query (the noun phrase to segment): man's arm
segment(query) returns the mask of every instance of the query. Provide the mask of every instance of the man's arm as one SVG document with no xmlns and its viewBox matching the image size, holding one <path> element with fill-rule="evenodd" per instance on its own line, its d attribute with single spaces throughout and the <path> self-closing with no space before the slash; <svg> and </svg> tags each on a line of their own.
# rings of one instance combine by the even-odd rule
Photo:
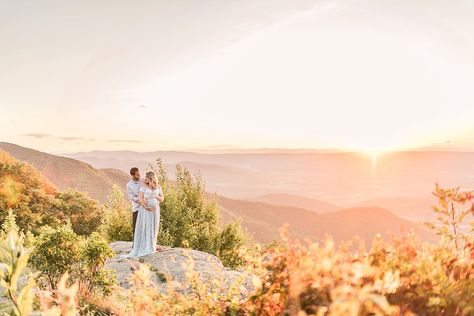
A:
<svg viewBox="0 0 474 316">
<path fill-rule="evenodd" d="M 138 202 L 138 198 L 134 196 L 133 192 L 129 185 L 127 183 L 126 190 L 127 188 L 127 193 L 128 197 L 131 202 Z"/>
</svg>

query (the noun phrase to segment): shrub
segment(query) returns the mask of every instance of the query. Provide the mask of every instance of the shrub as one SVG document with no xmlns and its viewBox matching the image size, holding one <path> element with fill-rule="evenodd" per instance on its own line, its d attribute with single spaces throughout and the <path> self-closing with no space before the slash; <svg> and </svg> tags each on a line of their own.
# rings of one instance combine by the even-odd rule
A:
<svg viewBox="0 0 474 316">
<path fill-rule="evenodd" d="M 462 191 L 460 187 L 443 189 L 437 183 L 433 195 L 438 198 L 438 205 L 433 206 L 433 210 L 438 214 L 438 225 L 431 223 L 426 223 L 428 227 L 436 231 L 438 235 L 442 236 L 445 241 L 452 242 L 454 247 L 458 251 L 462 249 L 465 243 L 469 241 L 468 237 L 464 235 L 460 227 L 466 216 L 470 213 L 474 214 L 474 196 L 473 191 Z M 474 222 L 472 225 L 474 232 Z"/>
<path fill-rule="evenodd" d="M 10 231 L 6 237 L 0 240 L 0 286 L 11 303 L 11 307 L 7 307 L 11 315 L 23 316 L 30 315 L 33 311 L 35 297 L 33 291 L 35 284 L 35 275 L 28 275 L 25 285 L 20 289 L 18 289 L 19 277 L 24 274 L 27 263 L 32 249 L 24 249 L 23 244 L 23 235 L 18 236 L 15 231 Z M 54 295 L 50 292 L 38 292 L 38 296 L 40 303 L 39 307 L 43 315 L 58 316 L 75 316 L 78 312 L 76 304 L 76 299 L 77 285 L 70 288 L 66 287 L 67 274 L 62 277 Z"/>
<path fill-rule="evenodd" d="M 94 233 L 82 242 L 79 250 L 80 264 L 81 264 L 79 277 L 80 283 L 79 283 L 82 288 L 82 292 L 87 293 L 92 293 L 98 289 L 105 295 L 109 295 L 113 286 L 116 284 L 116 277 L 111 271 L 103 269 L 104 266 L 107 259 L 113 257 L 114 253 L 103 238 L 98 233 Z"/>
<path fill-rule="evenodd" d="M 115 284 L 115 277 L 110 271 L 102 270 L 106 260 L 113 256 L 113 252 L 106 242 L 96 233 L 85 239 L 74 233 L 70 224 L 53 229 L 51 228 L 45 230 L 37 239 L 36 248 L 31 257 L 31 264 L 33 268 L 41 273 L 40 280 L 46 280 L 48 287 L 54 290 L 60 279 L 65 273 L 69 273 L 72 281 L 77 281 L 79 286 L 80 294 L 85 297 L 91 293 L 109 294 L 112 286 Z"/>
<path fill-rule="evenodd" d="M 124 194 L 115 184 L 108 198 L 108 201 L 104 207 L 102 222 L 99 231 L 109 242 L 118 241 L 132 241 L 132 217 L 131 208 L 124 199 Z"/>
<path fill-rule="evenodd" d="M 159 244 L 177 247 L 188 247 L 217 255 L 227 266 L 234 267 L 240 263 L 237 253 L 238 249 L 245 244 L 247 239 L 238 223 L 233 223 L 222 228 L 219 210 L 216 202 L 206 196 L 204 183 L 199 174 L 193 176 L 186 168 L 176 165 L 176 181 L 169 181 L 165 167 L 161 161 L 157 159 L 156 170 L 166 198 L 160 206 L 160 213 L 161 221 L 158 239 Z"/>
<path fill-rule="evenodd" d="M 336 315 L 412 315 L 416 314 L 430 316 L 447 315 L 474 315 L 474 278 L 474 244 L 471 236 L 464 235 L 457 229 L 469 212 L 473 212 L 473 200 L 471 192 L 462 192 L 458 189 L 442 189 L 437 185 L 435 195 L 439 197 L 440 205 L 433 208 L 440 214 L 438 225 L 431 225 L 445 238 L 437 245 L 422 243 L 412 232 L 402 238 L 385 241 L 377 237 L 369 251 L 348 251 L 347 246 L 338 248 L 329 240 L 322 244 L 309 242 L 305 244 L 291 240 L 284 234 L 281 242 L 274 243 L 253 255 L 246 255 L 246 266 L 253 267 L 253 272 L 261 279 L 257 284 L 258 291 L 245 303 L 244 309 L 252 314 L 267 315 L 283 314 Z M 457 205 L 462 210 L 457 212 Z"/>
<path fill-rule="evenodd" d="M 70 224 L 61 226 L 55 229 L 45 229 L 38 237 L 35 246 L 35 250 L 32 255 L 30 261 L 33 268 L 38 271 L 41 272 L 42 278 L 46 280 L 51 289 L 55 289 L 62 275 L 67 272 L 72 271 L 74 266 L 78 263 L 80 258 L 79 251 L 80 237 L 74 233 Z"/>
<path fill-rule="evenodd" d="M 24 234 L 24 240 L 23 242 L 25 247 L 29 248 L 33 246 L 35 242 L 35 237 L 32 233 L 28 231 L 25 233 L 21 230 L 17 224 L 17 221 L 16 216 L 11 209 L 10 209 L 7 216 L 2 224 L 0 232 L 0 240 L 5 239 L 9 232 L 12 232 L 19 236 Z"/>
</svg>

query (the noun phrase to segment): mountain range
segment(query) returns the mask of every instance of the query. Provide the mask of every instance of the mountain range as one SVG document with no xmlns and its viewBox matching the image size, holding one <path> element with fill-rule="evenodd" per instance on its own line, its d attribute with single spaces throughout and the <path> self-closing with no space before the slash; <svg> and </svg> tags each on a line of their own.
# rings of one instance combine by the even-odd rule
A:
<svg viewBox="0 0 474 316">
<path fill-rule="evenodd" d="M 279 228 L 288 223 L 290 234 L 301 239 L 321 240 L 326 234 L 330 235 L 337 241 L 347 240 L 357 235 L 365 242 L 369 242 L 378 233 L 392 232 L 396 234 L 413 228 L 424 240 L 432 241 L 436 238 L 422 226 L 400 217 L 385 208 L 369 204 L 356 207 L 347 207 L 313 198 L 281 192 L 258 195 L 246 199 L 229 197 L 219 194 L 213 194 L 219 206 L 224 223 L 239 220 L 243 226 L 253 237 L 256 242 L 269 242 L 277 236 Z M 0 143 L 0 149 L 8 152 L 16 158 L 30 163 L 46 176 L 60 190 L 70 187 L 76 188 L 103 202 L 114 184 L 123 188 L 129 177 L 125 171 L 114 168 L 105 168 L 108 157 L 101 157 L 102 168 L 96 168 L 89 164 L 72 158 L 49 154 L 9 143 Z M 188 168 L 201 171 L 204 176 L 211 172 L 205 179 L 207 184 L 215 182 L 221 187 L 230 182 L 240 182 L 263 181 L 258 175 L 258 171 L 243 167 L 225 166 L 221 164 L 187 161 L 179 161 L 176 156 L 168 166 L 173 169 L 175 163 L 179 163 Z M 183 153 L 189 158 L 202 156 L 191 153 Z M 125 156 L 135 156 L 134 152 L 125 152 Z M 169 152 L 170 158 L 178 154 Z M 272 183 L 267 183 L 265 187 L 271 188 Z M 231 177 L 223 181 L 218 180 L 226 177 Z M 112 167 L 118 167 L 112 163 Z M 249 190 L 247 194 L 253 193 Z"/>
<path fill-rule="evenodd" d="M 400 216 L 414 220 L 427 219 L 431 218 L 432 192 L 437 181 L 442 187 L 460 186 L 467 189 L 474 188 L 474 152 L 438 151 L 402 151 L 382 153 L 375 155 L 352 152 L 304 152 L 288 151 L 266 152 L 197 153 L 173 151 L 140 152 L 124 151 L 97 151 L 66 154 L 67 156 L 90 164 L 96 168 L 115 168 L 127 172 L 133 164 L 146 169 L 147 164 L 159 158 L 172 169 L 177 162 L 186 165 L 190 170 L 201 173 L 209 191 L 232 198 L 250 200 L 271 194 L 286 194 L 318 200 L 345 208 L 364 206 L 376 206 L 386 208 Z M 291 201 L 285 198 L 285 203 L 295 206 L 307 205 L 307 201 Z"/>
</svg>

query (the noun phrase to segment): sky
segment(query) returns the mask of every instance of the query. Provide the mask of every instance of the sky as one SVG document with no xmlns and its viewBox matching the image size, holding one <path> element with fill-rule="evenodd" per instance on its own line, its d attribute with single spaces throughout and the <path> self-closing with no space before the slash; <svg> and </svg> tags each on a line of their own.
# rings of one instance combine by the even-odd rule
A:
<svg viewBox="0 0 474 316">
<path fill-rule="evenodd" d="M 69 152 L 95 150 L 125 150 L 259 148 L 334 148 L 367 151 L 380 151 L 422 147 L 474 149 L 474 2 L 470 0 L 445 1 L 437 0 L 256 0 L 50 1 L 0 0 L 0 140 L 51 152 Z"/>
</svg>

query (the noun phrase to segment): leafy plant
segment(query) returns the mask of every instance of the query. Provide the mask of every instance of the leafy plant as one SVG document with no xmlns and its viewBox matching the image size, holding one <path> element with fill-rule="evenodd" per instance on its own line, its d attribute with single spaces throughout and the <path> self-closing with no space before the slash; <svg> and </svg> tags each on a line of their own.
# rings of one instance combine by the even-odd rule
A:
<svg viewBox="0 0 474 316">
<path fill-rule="evenodd" d="M 177 165 L 175 173 L 176 181 L 171 181 L 168 177 L 166 169 L 161 160 L 157 160 L 156 165 L 152 166 L 156 171 L 165 196 L 164 202 L 160 204 L 161 224 L 158 239 L 159 244 L 175 247 L 184 247 L 204 251 L 218 256 L 226 266 L 235 267 L 242 263 L 238 257 L 238 249 L 245 244 L 247 237 L 238 223 L 233 223 L 222 228 L 221 220 L 218 206 L 205 192 L 205 185 L 199 174 L 192 175 L 185 167 Z"/>
<path fill-rule="evenodd" d="M 113 286 L 117 283 L 116 278 L 112 271 L 103 268 L 107 259 L 112 257 L 115 253 L 113 251 L 98 233 L 94 233 L 86 239 L 82 241 L 81 246 L 79 250 L 80 264 L 79 284 L 82 288 L 81 293 L 92 293 L 98 290 L 102 292 L 106 296 L 110 294 Z"/>
<path fill-rule="evenodd" d="M 19 291 L 18 287 L 19 279 L 27 264 L 28 259 L 32 249 L 24 249 L 23 244 L 23 236 L 19 236 L 14 230 L 7 235 L 6 239 L 2 239 L 0 243 L 0 285 L 12 303 L 13 309 L 13 313 L 16 315 L 27 315 L 31 313 L 34 296 L 33 295 L 32 290 L 35 285 L 35 281 L 34 276 L 30 275 L 25 285 Z"/>
<path fill-rule="evenodd" d="M 466 216 L 470 213 L 474 214 L 474 198 L 473 191 L 462 191 L 459 187 L 444 189 L 442 188 L 436 183 L 434 195 L 438 198 L 438 205 L 432 207 L 438 215 L 438 225 L 431 223 L 427 223 L 428 227 L 434 230 L 446 240 L 454 243 L 456 250 L 459 251 L 468 240 L 461 230 L 460 226 L 463 222 Z"/>
<path fill-rule="evenodd" d="M 34 269 L 40 272 L 40 280 L 46 280 L 48 288 L 55 290 L 62 276 L 67 272 L 70 276 L 72 281 L 77 281 L 79 288 L 81 297 L 87 296 L 93 293 L 100 293 L 106 295 L 110 294 L 111 289 L 116 283 L 115 276 L 109 271 L 103 269 L 106 260 L 114 255 L 112 250 L 98 233 L 94 233 L 86 239 L 74 233 L 70 224 L 59 227 L 55 229 L 47 229 L 37 238 L 36 247 L 31 257 L 31 264 Z"/>
<path fill-rule="evenodd" d="M 104 207 L 104 210 L 101 225 L 99 229 L 100 233 L 110 242 L 117 241 L 132 241 L 132 215 L 131 208 L 124 199 L 124 195 L 118 186 L 114 185 L 108 199 L 108 201 Z"/>
<path fill-rule="evenodd" d="M 9 211 L 8 209 L 8 214 L 5 220 L 2 224 L 0 232 L 0 240 L 2 240 L 6 238 L 8 234 L 8 233 L 12 232 L 18 236 L 22 235 L 24 239 L 23 245 L 27 248 L 29 248 L 34 246 L 35 241 L 35 237 L 29 230 L 25 233 L 22 231 L 16 223 L 17 221 L 16 216 L 11 209 Z"/>
<path fill-rule="evenodd" d="M 41 273 L 42 279 L 46 280 L 50 288 L 54 290 L 63 274 L 72 271 L 80 260 L 79 248 L 80 244 L 80 237 L 74 233 L 70 224 L 66 224 L 55 229 L 48 229 L 41 233 L 37 239 L 34 252 L 31 257 L 30 261 L 33 268 Z"/>
<path fill-rule="evenodd" d="M 12 229 L 0 242 L 0 287 L 11 303 L 11 310 L 10 314 L 21 316 L 31 315 L 34 310 L 35 302 L 34 288 L 36 284 L 35 280 L 36 274 L 30 274 L 26 276 L 27 279 L 21 289 L 19 288 L 20 278 L 24 275 L 32 248 L 26 249 L 23 246 L 23 235 L 19 235 Z M 41 315 L 52 316 L 68 316 L 77 315 L 78 311 L 76 301 L 77 285 L 67 288 L 66 282 L 68 277 L 66 273 L 61 279 L 54 294 L 46 291 L 38 292 L 39 304 Z"/>
</svg>

